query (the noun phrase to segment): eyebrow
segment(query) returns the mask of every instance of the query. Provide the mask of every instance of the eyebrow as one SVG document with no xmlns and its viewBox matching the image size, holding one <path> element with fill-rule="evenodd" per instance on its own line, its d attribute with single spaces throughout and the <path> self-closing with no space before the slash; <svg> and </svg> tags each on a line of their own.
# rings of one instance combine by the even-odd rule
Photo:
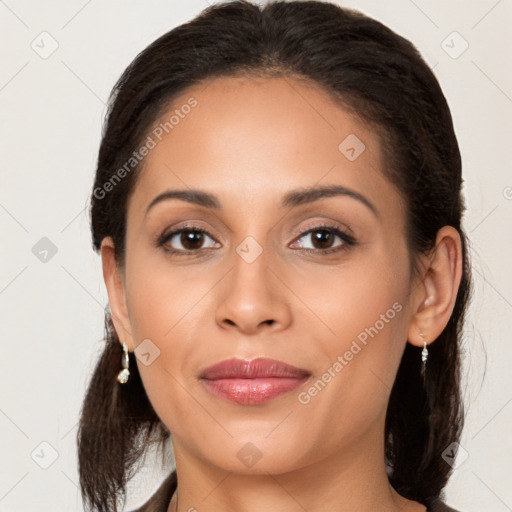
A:
<svg viewBox="0 0 512 512">
<path fill-rule="evenodd" d="M 364 196 L 358 192 L 346 187 L 338 185 L 327 185 L 315 187 L 298 189 L 288 192 L 283 197 L 281 207 L 296 207 L 302 205 L 311 203 L 324 198 L 339 196 L 347 196 L 356 199 L 364 205 L 377 217 L 379 217 L 379 213 L 376 207 Z M 221 204 L 217 197 L 210 193 L 195 189 L 189 189 L 187 190 L 168 190 L 158 195 L 151 201 L 146 210 L 146 214 L 157 204 L 161 202 L 173 199 L 181 200 L 210 209 L 217 210 L 221 210 Z"/>
</svg>

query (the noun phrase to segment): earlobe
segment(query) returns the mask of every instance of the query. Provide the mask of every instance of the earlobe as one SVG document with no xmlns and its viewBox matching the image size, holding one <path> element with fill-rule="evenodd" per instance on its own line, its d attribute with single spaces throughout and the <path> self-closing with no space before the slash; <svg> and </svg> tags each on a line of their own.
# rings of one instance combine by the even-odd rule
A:
<svg viewBox="0 0 512 512">
<path fill-rule="evenodd" d="M 415 295 L 415 309 L 408 333 L 408 340 L 411 344 L 422 347 L 426 338 L 428 344 L 438 337 L 447 325 L 454 307 L 462 275 L 462 243 L 458 232 L 453 226 L 445 226 L 437 232 L 435 248 L 429 257 L 423 272 L 423 279 Z"/>
<path fill-rule="evenodd" d="M 118 267 L 115 260 L 115 250 L 114 243 L 111 237 L 106 237 L 102 240 L 101 247 L 101 253 L 103 276 L 107 290 L 112 321 L 120 342 L 125 342 L 128 346 L 129 351 L 133 351 L 133 342 L 128 312 L 126 304 L 126 296 L 124 283 Z"/>
</svg>

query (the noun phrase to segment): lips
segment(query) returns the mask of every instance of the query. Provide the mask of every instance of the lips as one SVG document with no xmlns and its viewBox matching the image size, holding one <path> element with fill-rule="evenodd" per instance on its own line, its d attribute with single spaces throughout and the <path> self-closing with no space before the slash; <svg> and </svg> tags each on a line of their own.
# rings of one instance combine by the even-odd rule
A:
<svg viewBox="0 0 512 512">
<path fill-rule="evenodd" d="M 273 359 L 263 358 L 248 360 L 233 358 L 218 363 L 203 370 L 198 376 L 206 387 L 208 391 L 218 396 L 241 405 L 257 405 L 268 401 L 292 390 L 304 383 L 312 374 L 308 371 Z"/>
<path fill-rule="evenodd" d="M 267 377 L 284 378 L 284 377 L 295 378 L 300 378 L 311 375 L 307 370 L 301 369 L 273 359 L 263 358 L 248 360 L 235 358 L 223 361 L 207 368 L 200 373 L 200 378 L 210 380 L 235 378 L 242 379 L 254 379 Z"/>
</svg>

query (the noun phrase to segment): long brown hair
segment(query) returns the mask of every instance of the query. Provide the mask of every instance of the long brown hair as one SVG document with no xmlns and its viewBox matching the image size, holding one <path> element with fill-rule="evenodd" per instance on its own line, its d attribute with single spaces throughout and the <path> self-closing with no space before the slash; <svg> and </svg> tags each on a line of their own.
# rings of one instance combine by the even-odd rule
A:
<svg viewBox="0 0 512 512">
<path fill-rule="evenodd" d="M 140 163 L 113 184 L 114 176 L 146 138 L 151 126 L 169 106 L 174 97 L 201 80 L 237 74 L 297 77 L 319 84 L 345 108 L 352 110 L 379 133 L 384 156 L 386 177 L 396 186 L 407 204 L 407 239 L 414 270 L 418 255 L 433 248 L 438 229 L 448 224 L 456 228 L 462 239 L 463 274 L 451 318 L 440 336 L 430 345 L 425 384 L 420 377 L 420 349 L 407 343 L 390 397 L 385 426 L 385 452 L 391 485 L 406 498 L 425 503 L 439 496 L 452 470 L 440 454 L 460 437 L 463 422 L 463 409 L 460 391 L 460 338 L 470 292 L 470 269 L 466 237 L 461 225 L 463 211 L 461 159 L 449 108 L 437 80 L 414 46 L 379 22 L 353 10 L 318 1 L 272 2 L 263 7 L 241 0 L 211 5 L 194 19 L 164 34 L 138 55 L 116 83 L 111 94 L 98 159 L 91 204 L 91 225 L 94 249 L 98 251 L 103 237 L 111 236 L 115 243 L 117 264 L 122 267 L 124 259 L 127 201 L 135 186 Z M 102 512 L 118 511 L 118 502 L 126 498 L 126 486 L 150 443 L 163 443 L 171 434 L 152 409 L 131 354 L 129 383 L 121 386 L 115 379 L 120 368 L 122 349 L 107 309 L 104 348 L 86 392 L 78 432 L 78 453 L 81 493 L 88 508 Z"/>
</svg>

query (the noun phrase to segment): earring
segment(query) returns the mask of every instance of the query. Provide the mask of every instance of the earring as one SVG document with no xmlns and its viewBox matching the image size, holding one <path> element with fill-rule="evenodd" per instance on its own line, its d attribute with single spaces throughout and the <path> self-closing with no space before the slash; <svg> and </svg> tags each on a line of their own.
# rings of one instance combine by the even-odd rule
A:
<svg viewBox="0 0 512 512">
<path fill-rule="evenodd" d="M 420 335 L 424 340 L 424 345 L 423 349 L 421 353 L 421 358 L 422 362 L 421 371 L 423 378 L 425 378 L 426 365 L 428 357 L 427 341 L 426 341 L 424 333 L 420 333 Z"/>
<path fill-rule="evenodd" d="M 123 370 L 121 370 L 117 376 L 118 383 L 119 382 L 123 384 L 127 382 L 129 377 L 130 373 L 128 369 L 129 365 L 129 360 L 128 349 L 127 345 L 123 341 L 123 349 L 122 364 Z"/>
<path fill-rule="evenodd" d="M 428 358 L 428 354 L 427 343 L 428 342 L 424 341 L 424 347 L 421 354 L 422 358 L 422 362 L 425 366 Z"/>
</svg>

